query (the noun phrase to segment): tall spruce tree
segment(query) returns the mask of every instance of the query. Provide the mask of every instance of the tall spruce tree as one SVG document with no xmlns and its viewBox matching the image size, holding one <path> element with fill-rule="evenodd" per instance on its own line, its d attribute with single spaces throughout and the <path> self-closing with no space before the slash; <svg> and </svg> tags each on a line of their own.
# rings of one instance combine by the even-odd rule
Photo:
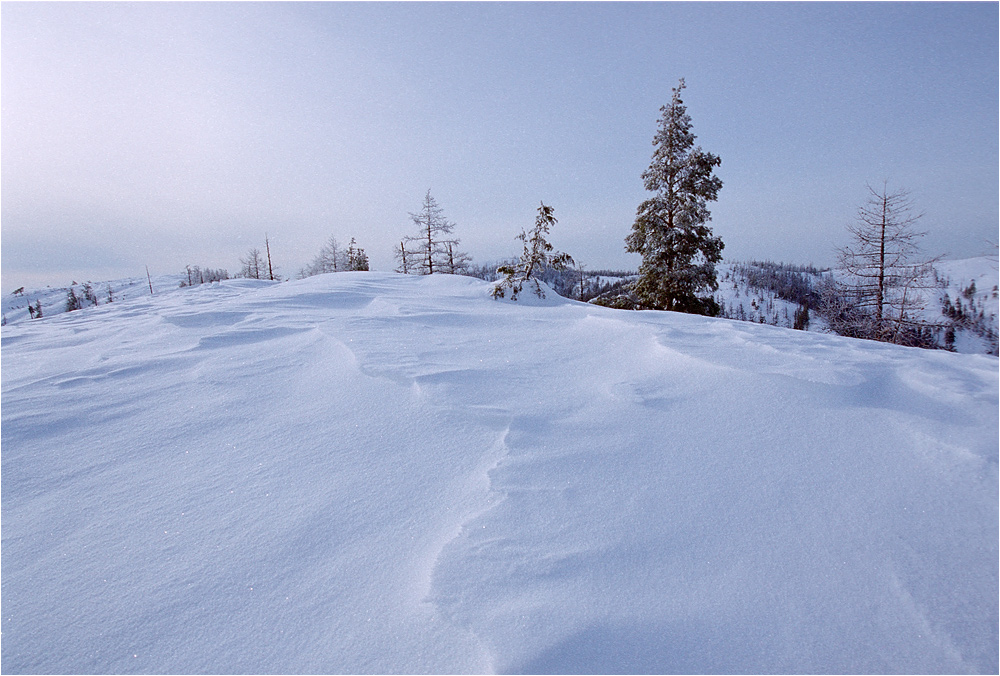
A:
<svg viewBox="0 0 1000 676">
<path fill-rule="evenodd" d="M 662 107 L 658 130 L 652 143 L 656 147 L 650 166 L 642 175 L 645 187 L 655 195 L 639 205 L 632 231 L 626 239 L 626 250 L 642 256 L 638 279 L 632 288 L 642 307 L 709 315 L 718 315 L 719 307 L 710 294 L 718 288 L 715 266 L 720 260 L 724 243 L 713 234 L 707 223 L 711 219 L 707 203 L 716 199 L 723 182 L 713 174 L 713 169 L 721 164 L 720 158 L 694 145 L 695 136 L 691 131 L 691 119 L 681 98 L 685 83 L 683 77 L 672 91 L 671 103 Z"/>
</svg>

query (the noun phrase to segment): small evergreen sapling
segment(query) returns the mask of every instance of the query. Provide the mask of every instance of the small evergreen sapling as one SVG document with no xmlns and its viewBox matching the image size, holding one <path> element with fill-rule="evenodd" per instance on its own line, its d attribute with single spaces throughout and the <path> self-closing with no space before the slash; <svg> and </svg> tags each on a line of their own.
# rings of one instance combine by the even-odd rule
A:
<svg viewBox="0 0 1000 676">
<path fill-rule="evenodd" d="M 357 246 L 355 238 L 352 237 L 347 252 L 347 261 L 348 269 L 352 271 L 369 271 L 369 262 L 368 257 L 363 248 Z"/>
<path fill-rule="evenodd" d="M 304 279 L 311 276 L 333 272 L 350 271 L 369 271 L 369 260 L 365 250 L 357 245 L 356 239 L 352 237 L 349 244 L 346 248 L 339 244 L 335 236 L 331 235 L 328 241 L 309 265 L 299 271 L 299 278 Z"/>
<path fill-rule="evenodd" d="M 88 301 L 91 305 L 96 306 L 99 304 L 95 293 L 92 286 L 91 282 L 87 281 L 83 286 L 83 300 Z M 82 306 L 82 299 L 81 301 L 81 308 Z"/>
<path fill-rule="evenodd" d="M 809 308 L 808 304 L 802 303 L 795 311 L 793 329 L 800 330 L 807 330 L 810 322 Z"/>
<path fill-rule="evenodd" d="M 65 312 L 76 311 L 82 307 L 81 299 L 75 295 L 73 287 L 71 286 L 68 291 L 67 295 Z"/>
<path fill-rule="evenodd" d="M 525 283 L 531 281 L 535 294 L 543 299 L 545 295 L 535 275 L 545 269 L 564 270 L 575 262 L 567 253 L 555 252 L 552 245 L 546 239 L 551 227 L 557 222 L 553 215 L 553 208 L 541 203 L 533 230 L 529 234 L 523 231 L 516 237 L 523 242 L 523 253 L 517 264 L 500 266 L 497 271 L 505 277 L 494 287 L 493 294 L 494 298 L 504 298 L 508 288 L 511 293 L 511 300 L 516 300 Z"/>
</svg>

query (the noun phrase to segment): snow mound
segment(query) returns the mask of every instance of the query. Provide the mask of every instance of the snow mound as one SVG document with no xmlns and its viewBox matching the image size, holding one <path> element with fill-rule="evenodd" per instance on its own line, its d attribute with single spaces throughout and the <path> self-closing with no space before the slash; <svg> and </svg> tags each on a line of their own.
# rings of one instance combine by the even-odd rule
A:
<svg viewBox="0 0 1000 676">
<path fill-rule="evenodd" d="M 502 281 L 491 282 L 489 288 L 489 297 L 500 302 L 513 303 L 525 306 L 553 306 L 562 304 L 569 301 L 556 293 L 548 284 L 540 280 L 531 279 L 522 283 L 522 288 L 516 299 L 512 297 L 511 288 L 505 288 L 503 297 L 494 297 L 494 290 L 502 285 Z"/>
<path fill-rule="evenodd" d="M 806 673 L 996 673 L 998 666 L 998 376 L 995 358 L 905 348 L 741 322 L 656 312 L 617 311 L 558 298 L 529 303 L 493 301 L 489 283 L 462 277 L 340 273 L 280 284 L 222 283 L 128 298 L 100 308 L 11 324 L 2 329 L 2 662 L 5 673 L 428 673 Z"/>
</svg>

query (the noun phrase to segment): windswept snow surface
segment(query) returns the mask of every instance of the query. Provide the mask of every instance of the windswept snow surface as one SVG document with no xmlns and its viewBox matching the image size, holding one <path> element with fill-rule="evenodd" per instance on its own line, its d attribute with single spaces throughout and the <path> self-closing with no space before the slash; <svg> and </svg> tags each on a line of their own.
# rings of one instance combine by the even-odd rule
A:
<svg viewBox="0 0 1000 676">
<path fill-rule="evenodd" d="M 666 313 L 615 311 L 559 298 L 493 301 L 488 283 L 464 277 L 342 273 L 279 284 L 237 280 L 165 293 L 5 327 L 2 333 L 2 668 L 4 672 L 123 673 L 675 672 L 996 673 L 998 668 L 998 361 L 991 357 L 919 350 L 732 321 Z"/>
</svg>

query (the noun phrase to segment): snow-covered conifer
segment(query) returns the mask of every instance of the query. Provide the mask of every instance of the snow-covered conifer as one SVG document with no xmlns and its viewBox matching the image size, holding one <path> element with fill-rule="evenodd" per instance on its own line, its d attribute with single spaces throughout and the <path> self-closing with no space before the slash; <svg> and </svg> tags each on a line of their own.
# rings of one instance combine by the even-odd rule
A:
<svg viewBox="0 0 1000 676">
<path fill-rule="evenodd" d="M 536 275 L 547 268 L 562 270 L 573 264 L 573 259 L 568 254 L 554 251 L 552 245 L 546 240 L 551 228 L 557 221 L 553 215 L 553 208 L 541 202 L 534 227 L 530 234 L 523 231 L 516 237 L 524 244 L 521 259 L 515 265 L 501 265 L 497 271 L 505 277 L 494 286 L 493 294 L 495 298 L 503 298 L 509 288 L 512 300 L 516 300 L 526 282 L 532 283 L 534 292 L 541 298 L 545 297 Z"/>
<path fill-rule="evenodd" d="M 691 119 L 680 96 L 685 84 L 682 78 L 672 95 L 670 104 L 660 109 L 662 113 L 653 143 L 656 148 L 650 166 L 642 175 L 646 189 L 656 194 L 639 206 L 632 231 L 626 239 L 626 250 L 643 255 L 638 278 L 632 289 L 645 307 L 710 315 L 718 314 L 718 306 L 710 294 L 717 289 L 715 266 L 721 259 L 723 242 L 713 234 L 707 223 L 711 219 L 707 203 L 716 199 L 723 182 L 713 174 L 713 169 L 721 164 L 719 157 L 694 146 L 695 135 L 691 131 Z"/>
<path fill-rule="evenodd" d="M 74 311 L 80 309 L 82 305 L 80 298 L 76 296 L 72 285 L 69 289 L 67 294 L 65 311 L 68 312 Z"/>
<path fill-rule="evenodd" d="M 353 271 L 369 271 L 369 266 L 368 258 L 363 248 L 357 246 L 355 238 L 351 237 L 347 252 L 347 269 Z"/>
<path fill-rule="evenodd" d="M 96 296 L 93 289 L 91 282 L 87 281 L 89 282 L 84 283 L 82 291 L 83 291 L 83 299 L 95 306 L 99 304 Z"/>
</svg>

